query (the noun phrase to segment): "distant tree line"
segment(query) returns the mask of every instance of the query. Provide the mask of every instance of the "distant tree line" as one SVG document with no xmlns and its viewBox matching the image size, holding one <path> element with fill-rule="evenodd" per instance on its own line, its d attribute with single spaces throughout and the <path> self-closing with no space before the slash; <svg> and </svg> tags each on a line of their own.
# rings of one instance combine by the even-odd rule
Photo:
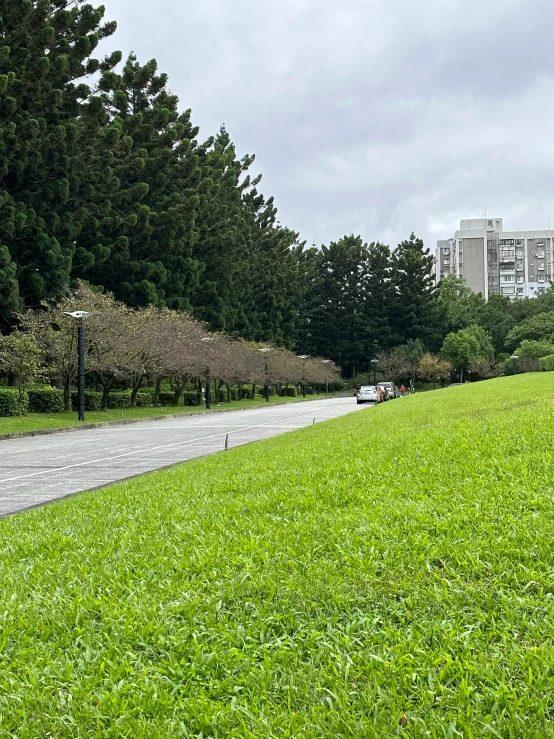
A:
<svg viewBox="0 0 554 739">
<path fill-rule="evenodd" d="M 241 400 L 244 396 L 243 388 L 248 387 L 247 396 L 252 399 L 264 390 L 279 395 L 296 394 L 296 386 L 328 392 L 340 378 L 340 370 L 329 360 L 304 355 L 298 356 L 286 349 L 231 339 L 225 335 L 209 333 L 203 324 L 180 312 L 150 306 L 140 309 L 134 309 L 114 299 L 113 295 L 95 290 L 81 282 L 75 292 L 56 303 L 45 302 L 39 309 L 27 311 L 19 315 L 18 328 L 0 338 L 0 376 L 6 383 L 19 389 L 20 401 L 27 389 L 42 390 L 36 383 L 46 382 L 63 390 L 63 410 L 70 410 L 77 371 L 77 321 L 70 314 L 85 303 L 91 313 L 86 319 L 86 361 L 88 389 L 101 395 L 98 399 L 99 409 L 107 409 L 112 390 L 129 390 L 128 406 L 135 407 L 147 389 L 149 405 L 159 405 L 162 391 L 172 396 L 163 405 L 181 405 L 185 391 L 192 391 L 197 395 L 196 405 L 203 403 L 203 391 L 211 390 L 214 399 L 232 400 L 232 388 Z M 295 392 L 287 393 L 289 384 Z"/>
</svg>

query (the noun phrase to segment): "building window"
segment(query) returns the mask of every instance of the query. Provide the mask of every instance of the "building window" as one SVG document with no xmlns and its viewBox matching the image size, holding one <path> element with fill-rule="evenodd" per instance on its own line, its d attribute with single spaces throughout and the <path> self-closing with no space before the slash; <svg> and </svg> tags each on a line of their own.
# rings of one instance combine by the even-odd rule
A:
<svg viewBox="0 0 554 739">
<path fill-rule="evenodd" d="M 544 250 L 540 250 L 537 252 L 537 256 L 540 258 L 544 258 L 545 254 Z"/>
<path fill-rule="evenodd" d="M 516 239 L 516 245 L 519 246 L 523 246 L 523 239 Z"/>
<path fill-rule="evenodd" d="M 523 276 L 517 276 L 516 280 L 518 284 L 519 283 L 523 283 L 524 281 L 524 280 Z"/>
<path fill-rule="evenodd" d="M 544 293 L 546 289 L 545 287 L 539 287 L 537 291 L 540 295 L 540 293 Z"/>
<path fill-rule="evenodd" d="M 515 275 L 511 274 L 504 274 L 500 276 L 500 281 L 503 282 L 515 282 Z"/>
<path fill-rule="evenodd" d="M 537 277 L 539 283 L 541 282 L 545 282 L 545 276 L 543 275 L 538 275 L 538 279 Z"/>
<path fill-rule="evenodd" d="M 544 262 L 539 262 L 537 268 L 539 270 L 544 271 L 545 267 Z"/>
<path fill-rule="evenodd" d="M 515 294 L 515 287 L 501 287 L 501 294 L 507 295 L 511 295 Z"/>
<path fill-rule="evenodd" d="M 522 262 L 518 262 L 516 266 L 516 270 L 519 271 L 523 271 L 523 264 Z"/>
</svg>

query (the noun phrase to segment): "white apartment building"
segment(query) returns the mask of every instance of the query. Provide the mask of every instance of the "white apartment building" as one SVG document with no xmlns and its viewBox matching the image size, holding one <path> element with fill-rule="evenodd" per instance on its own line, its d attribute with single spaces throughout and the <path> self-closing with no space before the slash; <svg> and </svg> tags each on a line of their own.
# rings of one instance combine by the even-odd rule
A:
<svg viewBox="0 0 554 739">
<path fill-rule="evenodd" d="M 548 287 L 553 278 L 553 264 L 554 230 L 511 232 L 504 232 L 502 219 L 487 219 L 463 219 L 453 238 L 438 241 L 435 256 L 435 277 L 436 283 L 449 274 L 463 277 L 474 292 L 482 293 L 486 300 L 492 294 L 501 294 L 512 298 L 535 297 Z"/>
</svg>

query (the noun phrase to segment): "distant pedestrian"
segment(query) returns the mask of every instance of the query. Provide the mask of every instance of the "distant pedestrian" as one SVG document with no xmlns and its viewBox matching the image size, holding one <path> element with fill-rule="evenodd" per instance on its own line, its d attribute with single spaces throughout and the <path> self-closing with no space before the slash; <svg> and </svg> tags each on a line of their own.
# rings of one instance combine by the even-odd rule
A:
<svg viewBox="0 0 554 739">
<path fill-rule="evenodd" d="M 400 391 L 401 397 L 403 397 L 405 392 L 405 386 L 403 385 L 400 386 Z"/>
</svg>

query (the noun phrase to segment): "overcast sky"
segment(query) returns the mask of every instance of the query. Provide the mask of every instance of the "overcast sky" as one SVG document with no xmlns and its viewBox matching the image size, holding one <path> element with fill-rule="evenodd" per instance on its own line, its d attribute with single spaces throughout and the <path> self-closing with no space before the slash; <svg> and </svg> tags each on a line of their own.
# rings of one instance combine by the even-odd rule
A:
<svg viewBox="0 0 554 739">
<path fill-rule="evenodd" d="M 554 215 L 554 1 L 542 0 L 308 0 L 103 0 L 107 18 L 118 20 L 118 32 L 110 41 L 111 47 L 136 52 L 142 63 L 155 56 L 185 110 L 190 107 L 204 139 L 225 123 L 240 154 L 256 153 L 254 171 L 263 173 L 262 192 L 275 196 L 282 223 L 299 231 L 309 243 L 327 243 L 347 233 L 360 233 L 366 241 L 381 240 L 394 246 L 413 230 L 433 248 L 437 239 L 451 236 L 462 217 L 503 216 L 505 230 L 546 228 Z"/>
</svg>

